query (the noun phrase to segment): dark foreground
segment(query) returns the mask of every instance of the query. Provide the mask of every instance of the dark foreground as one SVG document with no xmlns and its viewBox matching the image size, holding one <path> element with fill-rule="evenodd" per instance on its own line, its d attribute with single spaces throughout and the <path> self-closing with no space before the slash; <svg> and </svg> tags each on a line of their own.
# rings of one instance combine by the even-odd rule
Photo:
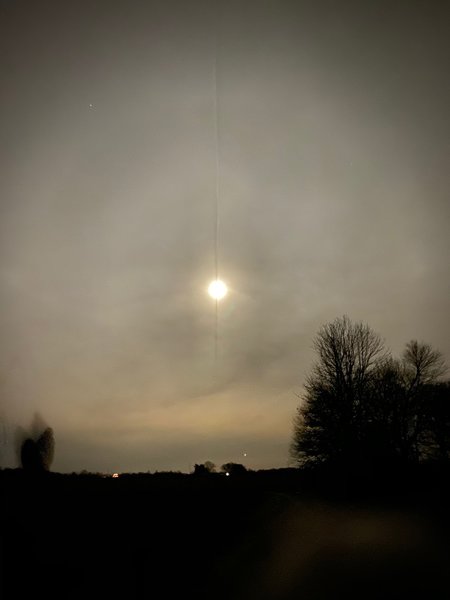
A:
<svg viewBox="0 0 450 600">
<path fill-rule="evenodd" d="M 288 469 L 256 472 L 234 477 L 216 475 L 200 477 L 180 474 L 124 475 L 117 479 L 85 475 L 58 475 L 30 476 L 20 470 L 0 471 L 0 557 L 1 577 L 0 597 L 4 600 L 35 597 L 41 594 L 47 599 L 167 598 L 289 600 L 355 599 L 362 600 L 422 597 L 430 600 L 450 597 L 450 522 L 447 506 L 450 497 L 443 473 L 416 473 L 369 486 L 329 476 L 319 479 Z"/>
</svg>

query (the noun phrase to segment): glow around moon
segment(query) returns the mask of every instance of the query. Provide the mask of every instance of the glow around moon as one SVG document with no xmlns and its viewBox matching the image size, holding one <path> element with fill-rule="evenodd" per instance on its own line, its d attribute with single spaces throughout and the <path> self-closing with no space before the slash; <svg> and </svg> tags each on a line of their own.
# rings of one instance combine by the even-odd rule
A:
<svg viewBox="0 0 450 600">
<path fill-rule="evenodd" d="M 227 294 L 228 290 L 227 285 L 222 281 L 218 279 L 211 282 L 208 288 L 208 293 L 212 298 L 216 300 L 220 300 Z"/>
</svg>

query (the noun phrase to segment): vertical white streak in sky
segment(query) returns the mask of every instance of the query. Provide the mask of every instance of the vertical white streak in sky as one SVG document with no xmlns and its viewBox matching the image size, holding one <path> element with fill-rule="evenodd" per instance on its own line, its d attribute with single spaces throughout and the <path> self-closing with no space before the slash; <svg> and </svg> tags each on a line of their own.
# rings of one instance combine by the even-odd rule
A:
<svg viewBox="0 0 450 600">
<path fill-rule="evenodd" d="M 215 151 L 215 177 L 216 181 L 215 196 L 214 225 L 214 250 L 215 272 L 215 279 L 218 280 L 218 249 L 219 227 L 219 212 L 220 190 L 220 145 L 219 141 L 220 137 L 218 109 L 219 110 L 217 77 L 218 49 L 218 41 L 217 32 L 216 30 L 214 41 L 213 74 L 213 95 L 214 129 Z"/>
<path fill-rule="evenodd" d="M 218 280 L 219 274 L 218 248 L 219 232 L 219 212 L 220 190 L 220 146 L 219 113 L 218 91 L 217 78 L 218 56 L 218 32 L 216 27 L 214 37 L 213 76 L 213 103 L 215 154 L 215 177 L 216 181 L 215 192 L 214 215 L 214 261 L 215 279 Z M 218 351 L 218 298 L 215 301 L 215 321 L 214 344 L 214 359 L 216 364 Z"/>
</svg>

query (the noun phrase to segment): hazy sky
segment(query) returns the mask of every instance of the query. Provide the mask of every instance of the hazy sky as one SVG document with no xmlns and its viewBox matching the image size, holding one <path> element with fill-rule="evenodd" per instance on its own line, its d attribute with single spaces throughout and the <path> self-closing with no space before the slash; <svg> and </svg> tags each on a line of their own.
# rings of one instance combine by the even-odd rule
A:
<svg viewBox="0 0 450 600">
<path fill-rule="evenodd" d="M 11 447 L 15 426 L 28 427 L 36 411 L 56 431 L 55 470 L 152 471 L 170 469 L 188 471 L 195 462 L 242 462 L 252 468 L 287 465 L 292 417 L 313 358 L 312 339 L 320 325 L 344 314 L 373 326 L 396 355 L 411 337 L 429 342 L 450 358 L 449 323 L 449 77 L 448 9 L 443 1 L 179 1 L 0 0 L 0 354 L 1 416 L 4 425 L 3 464 L 13 464 Z M 205 292 L 214 272 L 215 139 L 213 70 L 216 34 L 220 163 L 219 242 L 220 275 L 232 289 L 220 306 L 218 357 L 214 361 L 214 303 Z"/>
</svg>

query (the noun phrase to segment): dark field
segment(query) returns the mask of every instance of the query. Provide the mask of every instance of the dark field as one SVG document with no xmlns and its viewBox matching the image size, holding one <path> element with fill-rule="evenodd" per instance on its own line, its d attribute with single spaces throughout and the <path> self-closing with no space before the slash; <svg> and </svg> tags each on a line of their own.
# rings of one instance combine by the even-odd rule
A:
<svg viewBox="0 0 450 600">
<path fill-rule="evenodd" d="M 234 477 L 219 475 L 196 476 L 180 474 L 124 475 L 117 479 L 88 475 L 57 475 L 29 476 L 20 470 L 0 470 L 1 512 L 1 599 L 38 597 L 68 599 L 137 598 L 258 599 L 351 599 L 450 598 L 449 568 L 450 558 L 448 503 L 449 495 L 444 476 L 424 471 L 372 483 L 328 475 L 319 478 L 287 469 L 253 472 Z"/>
</svg>

